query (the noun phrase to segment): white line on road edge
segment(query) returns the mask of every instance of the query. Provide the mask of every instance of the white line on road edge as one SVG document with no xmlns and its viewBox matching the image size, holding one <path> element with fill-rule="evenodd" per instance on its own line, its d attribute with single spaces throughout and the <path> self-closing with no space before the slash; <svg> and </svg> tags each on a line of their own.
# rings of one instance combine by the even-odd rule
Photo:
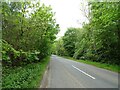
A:
<svg viewBox="0 0 120 90">
<path fill-rule="evenodd" d="M 92 76 L 81 70 L 73 65 L 71 66 L 76 69 L 86 75 L 92 78 L 93 79 L 94 79 L 96 78 Z"/>
</svg>

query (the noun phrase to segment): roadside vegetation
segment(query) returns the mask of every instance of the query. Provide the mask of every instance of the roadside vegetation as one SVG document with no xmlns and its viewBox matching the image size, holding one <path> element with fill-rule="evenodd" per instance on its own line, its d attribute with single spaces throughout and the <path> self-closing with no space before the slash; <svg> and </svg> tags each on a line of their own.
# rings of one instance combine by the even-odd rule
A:
<svg viewBox="0 0 120 90">
<path fill-rule="evenodd" d="M 72 60 L 82 63 L 88 64 L 101 68 L 106 69 L 111 71 L 118 72 L 120 73 L 120 69 L 119 65 L 107 64 L 108 63 L 95 62 L 88 60 L 79 60 L 72 57 L 65 56 L 61 56 L 63 57 L 69 59 L 67 60 Z"/>
<path fill-rule="evenodd" d="M 9 88 L 27 88 L 25 89 L 30 88 L 39 88 L 40 86 L 41 81 L 45 70 L 46 70 L 46 65 L 47 67 L 50 58 L 49 57 L 45 57 L 47 58 L 44 58 L 41 62 L 29 64 L 17 67 L 4 67 L 2 68 L 3 72 L 1 73 L 3 73 L 2 78 L 2 87 L 3 89 L 6 88 L 4 89 Z"/>
<path fill-rule="evenodd" d="M 81 28 L 70 27 L 68 29 L 63 37 L 56 41 L 55 41 L 57 33 L 59 32 L 59 24 L 57 24 L 54 15 L 50 6 L 48 7 L 43 4 L 39 2 L 12 2 L 8 1 L 10 2 L 2 2 L 2 6 L 1 10 L 2 14 L 2 38 L 0 41 L 1 46 L 2 50 L 0 51 L 2 54 L 2 88 L 6 89 L 11 88 L 37 88 L 40 86 L 40 82 L 42 78 L 42 76 L 49 61 L 51 53 L 58 55 L 63 56 L 68 58 L 69 57 L 76 61 L 94 65 L 103 68 L 117 72 L 117 69 L 120 64 L 120 22 L 119 24 L 120 19 L 119 14 L 120 14 L 119 9 L 120 5 L 119 2 L 95 2 L 89 3 L 88 8 L 89 6 L 89 13 L 84 15 L 88 18 L 89 23 L 83 23 L 83 27 Z"/>
<path fill-rule="evenodd" d="M 2 44 L 2 52 L 1 50 L 2 56 L 2 88 L 28 88 L 37 88 L 40 86 L 40 82 L 42 78 L 42 76 L 48 63 L 50 58 L 49 57 L 51 54 L 51 48 L 53 43 L 56 38 L 56 34 L 57 34 L 59 30 L 59 26 L 56 22 L 54 18 L 54 14 L 52 11 L 51 7 L 47 7 L 39 2 L 34 2 L 36 3 L 30 2 L 2 2 L 2 40 L 0 40 L 0 44 Z"/>
<path fill-rule="evenodd" d="M 89 10 L 89 14 L 84 15 L 88 18 L 89 22 L 90 23 L 84 23 L 82 28 L 76 28 L 72 27 L 68 28 L 68 29 L 62 38 L 59 39 L 54 45 L 54 51 L 53 53 L 61 56 L 65 56 L 74 58 L 76 61 L 76 58 L 78 62 L 83 62 L 89 64 L 95 65 L 96 66 L 118 72 L 118 68 L 120 64 L 120 22 L 119 24 L 120 19 L 119 14 L 120 14 L 119 9 L 120 5 L 119 2 L 93 2 L 88 4 Z"/>
</svg>

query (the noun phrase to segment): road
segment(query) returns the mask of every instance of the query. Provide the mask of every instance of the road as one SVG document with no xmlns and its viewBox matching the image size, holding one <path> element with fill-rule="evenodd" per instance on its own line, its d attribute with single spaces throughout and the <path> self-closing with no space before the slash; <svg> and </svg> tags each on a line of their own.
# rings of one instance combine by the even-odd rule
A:
<svg viewBox="0 0 120 90">
<path fill-rule="evenodd" d="M 70 60 L 54 55 L 53 56 L 52 54 L 51 59 L 49 66 L 49 70 L 47 71 L 47 75 L 46 86 L 44 85 L 45 87 L 43 88 L 118 88 L 118 73 L 112 72 L 111 71 L 99 68 L 96 67 L 91 65 L 85 64 Z"/>
</svg>

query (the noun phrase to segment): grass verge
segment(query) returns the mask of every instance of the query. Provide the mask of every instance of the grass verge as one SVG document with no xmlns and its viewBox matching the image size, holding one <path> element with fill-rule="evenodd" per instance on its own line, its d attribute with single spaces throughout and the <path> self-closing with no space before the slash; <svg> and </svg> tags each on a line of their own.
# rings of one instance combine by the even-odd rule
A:
<svg viewBox="0 0 120 90">
<path fill-rule="evenodd" d="M 3 90 L 5 88 L 39 88 L 41 80 L 42 80 L 42 77 L 47 66 L 49 62 L 50 58 L 51 57 L 48 57 L 44 59 L 41 61 L 42 62 L 29 64 L 28 65 L 20 67 L 12 68 L 3 67 L 2 70 L 2 86 Z"/>
<path fill-rule="evenodd" d="M 111 71 L 118 72 L 120 73 L 120 67 L 117 65 L 113 65 L 104 63 L 96 62 L 85 60 L 80 60 L 72 58 L 73 57 L 61 56 L 70 60 L 72 60 L 83 63 L 88 64 L 101 68 L 106 69 Z"/>
</svg>

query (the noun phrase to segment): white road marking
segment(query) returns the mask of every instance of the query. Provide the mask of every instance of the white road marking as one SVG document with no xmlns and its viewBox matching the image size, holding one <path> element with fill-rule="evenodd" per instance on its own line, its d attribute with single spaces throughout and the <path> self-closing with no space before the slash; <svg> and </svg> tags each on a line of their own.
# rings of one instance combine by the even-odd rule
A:
<svg viewBox="0 0 120 90">
<path fill-rule="evenodd" d="M 81 70 L 73 65 L 71 66 L 76 69 L 86 75 L 92 78 L 93 79 L 94 79 L 96 78 L 92 76 Z"/>
</svg>

